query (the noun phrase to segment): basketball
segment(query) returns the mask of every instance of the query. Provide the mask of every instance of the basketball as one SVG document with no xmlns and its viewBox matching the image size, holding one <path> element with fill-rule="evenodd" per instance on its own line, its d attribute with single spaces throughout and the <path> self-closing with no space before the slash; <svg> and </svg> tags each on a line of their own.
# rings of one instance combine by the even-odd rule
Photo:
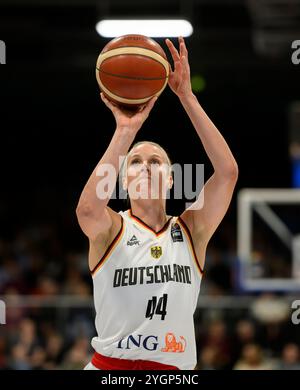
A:
<svg viewBox="0 0 300 390">
<path fill-rule="evenodd" d="M 118 37 L 110 41 L 103 49 L 98 57 L 96 67 L 96 77 L 100 88 L 107 98 L 115 103 L 128 109 L 136 109 L 147 102 L 154 96 L 158 96 L 162 93 L 168 82 L 169 66 L 165 52 L 157 42 L 147 36 L 134 34 L 136 35 L 126 35 Z"/>
</svg>

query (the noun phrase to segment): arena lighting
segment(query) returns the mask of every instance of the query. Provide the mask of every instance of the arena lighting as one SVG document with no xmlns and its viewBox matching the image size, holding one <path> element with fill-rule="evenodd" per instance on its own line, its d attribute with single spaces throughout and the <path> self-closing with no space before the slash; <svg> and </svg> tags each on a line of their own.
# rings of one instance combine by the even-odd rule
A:
<svg viewBox="0 0 300 390">
<path fill-rule="evenodd" d="M 96 25 L 96 30 L 100 36 L 107 38 L 112 38 L 128 34 L 141 34 L 150 37 L 176 37 L 180 36 L 185 37 L 192 35 L 193 31 L 193 27 L 189 21 L 181 19 L 157 19 L 153 20 L 147 19 L 137 19 L 133 20 L 125 19 L 100 20 Z"/>
</svg>

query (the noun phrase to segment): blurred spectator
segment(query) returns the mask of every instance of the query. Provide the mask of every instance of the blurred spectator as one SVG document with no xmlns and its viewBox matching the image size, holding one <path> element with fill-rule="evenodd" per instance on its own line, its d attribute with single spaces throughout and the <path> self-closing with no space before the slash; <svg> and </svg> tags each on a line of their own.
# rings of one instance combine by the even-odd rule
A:
<svg viewBox="0 0 300 390">
<path fill-rule="evenodd" d="M 199 352 L 199 358 L 198 363 L 196 369 L 203 370 L 213 370 L 218 368 L 218 349 L 213 347 L 207 346 L 209 347 L 205 347 L 200 351 Z"/>
<path fill-rule="evenodd" d="M 31 369 L 31 367 L 27 352 L 28 352 L 26 346 L 25 346 L 21 344 L 17 344 L 12 347 L 11 352 L 11 353 L 8 365 L 9 368 L 15 370 L 27 370 Z"/>
<path fill-rule="evenodd" d="M 300 370 L 300 357 L 299 346 L 291 343 L 284 346 L 282 353 L 282 357 L 281 361 L 278 365 L 277 369 L 282 370 Z"/>
<path fill-rule="evenodd" d="M 4 257 L 4 258 L 0 267 L 0 293 L 3 294 L 8 287 L 13 288 L 19 292 L 24 292 L 26 289 L 26 284 L 22 277 L 22 270 L 15 257 L 11 256 L 9 257 Z"/>
<path fill-rule="evenodd" d="M 89 362 L 91 357 L 89 351 L 89 344 L 90 346 L 89 340 L 88 340 L 84 338 L 79 338 L 71 348 L 67 354 L 65 359 L 61 365 L 60 368 L 66 370 L 82 370 L 85 365 Z"/>
<path fill-rule="evenodd" d="M 251 320 L 247 319 L 243 319 L 239 321 L 238 322 L 235 329 L 235 333 L 233 337 L 232 356 L 232 363 L 236 361 L 241 355 L 243 349 L 245 345 L 252 343 L 255 343 L 256 339 L 256 329 L 254 324 Z"/>
<path fill-rule="evenodd" d="M 42 275 L 38 277 L 37 281 L 37 285 L 35 289 L 32 292 L 33 295 L 47 296 L 51 296 L 58 295 L 60 292 L 59 286 L 57 282 L 52 278 L 46 275 Z"/>
<path fill-rule="evenodd" d="M 89 285 L 84 281 L 79 269 L 75 268 L 75 266 L 70 266 L 67 270 L 65 280 L 63 286 L 62 293 L 65 294 L 87 296 L 91 295 L 91 290 Z"/>
<path fill-rule="evenodd" d="M 57 333 L 49 336 L 49 337 L 46 341 L 45 352 L 46 350 L 46 357 L 45 368 L 50 369 L 55 369 L 61 362 L 63 358 L 64 350 L 64 345 L 62 337 L 58 334 Z"/>
<path fill-rule="evenodd" d="M 261 345 L 265 350 L 269 350 L 269 354 L 272 354 L 272 351 L 279 354 L 284 345 L 288 340 L 288 332 L 286 326 L 290 321 L 290 305 L 280 297 L 276 297 L 273 293 L 265 293 L 256 298 L 251 306 L 251 312 L 253 316 L 261 325 L 260 334 L 260 338 L 259 340 Z"/>
<path fill-rule="evenodd" d="M 254 341 L 255 337 L 255 327 L 253 323 L 249 320 L 242 320 L 237 323 L 236 330 L 237 337 L 238 341 L 241 345 L 245 345 L 246 344 Z"/>
<path fill-rule="evenodd" d="M 270 361 L 266 360 L 263 355 L 263 353 L 259 345 L 255 344 L 249 344 L 245 346 L 244 346 L 240 360 L 235 364 L 234 369 L 237 370 L 269 370 L 273 368 L 273 367 Z"/>
<path fill-rule="evenodd" d="M 40 346 L 36 346 L 33 350 L 31 355 L 30 360 L 31 369 L 37 370 L 41 370 L 44 369 L 45 365 L 46 358 L 46 354 L 45 350 L 41 347 Z"/>
<path fill-rule="evenodd" d="M 20 324 L 18 338 L 17 337 L 17 342 L 23 345 L 27 351 L 31 351 L 38 343 L 38 341 L 35 323 L 30 319 L 28 318 L 24 318 L 21 322 Z"/>
<path fill-rule="evenodd" d="M 28 310 L 20 305 L 20 300 L 21 296 L 18 290 L 14 287 L 7 287 L 7 288 L 3 297 L 7 305 L 6 308 L 6 323 L 5 328 L 7 332 L 12 332 L 18 327 L 20 322 L 27 314 Z"/>
<path fill-rule="evenodd" d="M 210 323 L 208 327 L 207 334 L 204 338 L 202 345 L 202 348 L 210 348 L 216 352 L 216 357 L 213 363 L 214 363 L 215 368 L 225 368 L 230 362 L 230 342 L 229 338 L 227 334 L 226 325 L 222 320 L 217 319 Z"/>
</svg>

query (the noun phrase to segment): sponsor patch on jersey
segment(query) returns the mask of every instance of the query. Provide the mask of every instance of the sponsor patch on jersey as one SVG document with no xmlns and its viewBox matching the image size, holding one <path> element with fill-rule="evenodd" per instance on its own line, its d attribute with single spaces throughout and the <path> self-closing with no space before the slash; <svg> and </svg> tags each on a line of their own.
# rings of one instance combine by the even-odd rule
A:
<svg viewBox="0 0 300 390">
<path fill-rule="evenodd" d="M 175 334 L 171 332 L 168 332 L 163 339 L 163 343 L 159 343 L 159 337 L 156 335 L 148 335 L 146 336 L 142 334 L 131 334 L 119 340 L 116 348 L 129 350 L 134 349 L 144 349 L 149 351 L 153 351 L 160 350 L 161 352 L 176 353 L 181 353 L 185 352 L 187 344 L 185 337 L 181 336 L 175 336 Z"/>
<path fill-rule="evenodd" d="M 160 258 L 162 254 L 162 247 L 160 246 L 155 246 L 151 247 L 151 256 L 156 259 Z"/>
<path fill-rule="evenodd" d="M 140 242 L 135 235 L 133 235 L 130 240 L 127 241 L 127 246 L 140 245 Z"/>
<path fill-rule="evenodd" d="M 184 337 L 182 336 L 179 337 L 179 341 L 177 340 L 175 335 L 171 332 L 168 332 L 165 336 L 165 344 L 164 348 L 161 349 L 162 352 L 170 352 L 181 353 L 185 351 L 186 345 L 186 341 Z"/>
<path fill-rule="evenodd" d="M 183 238 L 182 234 L 181 229 L 178 223 L 175 223 L 171 228 L 171 235 L 173 242 L 183 242 Z"/>
</svg>

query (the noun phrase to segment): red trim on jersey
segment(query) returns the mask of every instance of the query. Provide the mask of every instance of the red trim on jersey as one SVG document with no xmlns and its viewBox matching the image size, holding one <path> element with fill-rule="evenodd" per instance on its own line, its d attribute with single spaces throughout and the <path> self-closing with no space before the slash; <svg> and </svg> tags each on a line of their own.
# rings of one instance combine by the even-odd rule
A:
<svg viewBox="0 0 300 390">
<path fill-rule="evenodd" d="M 158 362 L 145 360 L 131 360 L 115 358 L 105 356 L 95 352 L 92 358 L 91 363 L 97 368 L 101 370 L 179 370 L 179 368 L 175 366 L 163 364 Z"/>
<path fill-rule="evenodd" d="M 191 246 L 193 253 L 194 256 L 196 261 L 197 266 L 198 266 L 201 273 L 202 274 L 204 273 L 200 264 L 197 257 L 195 250 L 193 241 L 192 236 L 189 229 L 186 224 L 180 216 L 178 218 L 179 221 L 182 225 L 190 241 Z"/>
<path fill-rule="evenodd" d="M 123 225 L 123 218 L 121 215 L 121 227 L 118 233 L 113 240 L 95 267 L 90 271 L 93 276 L 95 273 L 101 266 L 105 260 L 109 255 L 114 248 L 118 242 L 121 235 L 123 231 L 124 226 Z"/>
<path fill-rule="evenodd" d="M 152 232 L 157 236 L 158 236 L 164 232 L 165 231 L 166 231 L 172 218 L 171 216 L 169 219 L 161 229 L 157 232 L 154 230 L 138 217 L 134 215 L 133 214 L 131 209 L 129 209 L 129 214 L 131 218 L 135 220 L 146 228 Z"/>
</svg>

